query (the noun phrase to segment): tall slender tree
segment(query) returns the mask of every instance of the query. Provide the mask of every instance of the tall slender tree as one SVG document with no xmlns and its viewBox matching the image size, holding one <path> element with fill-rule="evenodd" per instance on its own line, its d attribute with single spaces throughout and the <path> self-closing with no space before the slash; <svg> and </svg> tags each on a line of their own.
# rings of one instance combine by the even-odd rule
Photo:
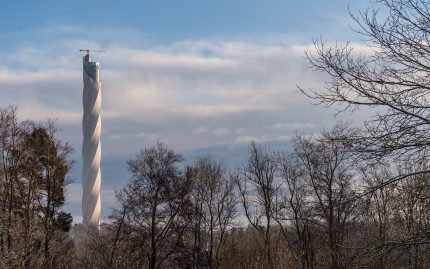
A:
<svg viewBox="0 0 430 269">
<path fill-rule="evenodd" d="M 234 193 L 234 181 L 227 173 L 222 163 L 215 161 L 212 157 L 208 156 L 199 158 L 191 168 L 193 176 L 193 180 L 192 203 L 195 210 L 192 214 L 193 226 L 192 228 L 194 236 L 193 263 L 193 268 L 217 268 L 219 264 L 219 250 L 224 241 L 227 232 L 233 225 L 233 220 L 237 213 L 236 206 L 237 202 Z"/>
<path fill-rule="evenodd" d="M 275 220 L 279 213 L 284 208 L 284 203 L 282 200 L 282 183 L 279 177 L 279 163 L 276 157 L 268 148 L 251 141 L 249 149 L 249 157 L 243 168 L 242 172 L 236 180 L 239 192 L 241 203 L 243 207 L 245 216 L 251 226 L 255 228 L 263 238 L 265 248 L 261 263 L 262 268 L 275 268 L 273 260 L 275 253 L 272 248 L 273 228 L 276 224 Z"/>
<path fill-rule="evenodd" d="M 68 144 L 62 144 L 61 141 L 56 140 L 57 129 L 56 129 L 53 121 L 49 121 L 47 127 L 35 126 L 32 132 L 26 136 L 26 140 L 25 144 L 28 151 L 27 162 L 29 166 L 25 178 L 27 178 L 29 183 L 28 191 L 34 194 L 34 203 L 36 204 L 35 213 L 41 216 L 41 222 L 43 226 L 44 255 L 46 268 L 51 268 L 55 262 L 50 252 L 50 246 L 56 229 L 61 225 L 61 230 L 68 232 L 71 224 L 71 216 L 67 217 L 61 209 L 65 202 L 65 187 L 69 182 L 66 176 L 73 163 L 67 159 L 72 150 Z"/>
</svg>

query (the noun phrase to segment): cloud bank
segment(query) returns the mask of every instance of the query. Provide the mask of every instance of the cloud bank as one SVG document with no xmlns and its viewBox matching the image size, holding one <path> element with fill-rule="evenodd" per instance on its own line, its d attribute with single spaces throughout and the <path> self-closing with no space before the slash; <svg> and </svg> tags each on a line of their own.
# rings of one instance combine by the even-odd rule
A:
<svg viewBox="0 0 430 269">
<path fill-rule="evenodd" d="M 22 48 L 12 52 L 0 53 L 0 87 L 2 94 L 0 106 L 11 104 L 18 105 L 20 118 L 41 121 L 47 118 L 58 118 L 58 125 L 63 131 L 59 137 L 64 141 L 69 141 L 76 151 L 73 157 L 79 162 L 72 176 L 76 181 L 68 189 L 69 207 L 76 217 L 80 215 L 80 167 L 82 100 L 82 56 L 77 49 L 104 48 L 108 53 L 92 54 L 92 59 L 100 62 L 102 87 L 102 181 L 104 194 L 102 215 L 106 217 L 113 203 L 113 188 L 122 186 L 128 179 L 126 160 L 133 157 L 138 150 L 153 145 L 160 140 L 170 147 L 185 155 L 189 163 L 195 156 L 211 154 L 235 165 L 241 162 L 246 154 L 247 143 L 252 140 L 286 146 L 289 139 L 297 130 L 312 133 L 334 122 L 331 111 L 310 105 L 310 101 L 297 92 L 297 84 L 307 89 L 320 87 L 325 79 L 322 74 L 312 72 L 307 69 L 308 64 L 303 58 L 303 52 L 309 46 L 305 44 L 295 45 L 285 41 L 285 36 L 273 37 L 260 43 L 249 40 L 185 40 L 169 44 L 137 47 L 135 39 L 129 47 L 125 41 L 108 43 L 102 47 L 99 42 L 87 39 L 61 39 L 54 44 Z M 69 32 L 79 31 L 74 28 L 64 27 Z"/>
</svg>

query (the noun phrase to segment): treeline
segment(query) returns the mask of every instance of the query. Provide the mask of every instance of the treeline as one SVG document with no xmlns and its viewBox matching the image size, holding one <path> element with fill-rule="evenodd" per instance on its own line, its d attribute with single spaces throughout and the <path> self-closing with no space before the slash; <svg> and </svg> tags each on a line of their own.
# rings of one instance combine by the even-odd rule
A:
<svg viewBox="0 0 430 269">
<path fill-rule="evenodd" d="M 71 230 L 72 216 L 61 209 L 65 202 L 64 190 L 68 182 L 67 175 L 74 163 L 69 159 L 72 149 L 57 138 L 58 131 L 53 121 L 43 124 L 18 120 L 16 107 L 0 108 L 0 145 L 1 149 L 0 172 L 0 268 L 429 268 L 430 180 L 427 173 L 428 162 L 375 162 L 357 157 L 350 139 L 357 131 L 346 124 L 340 123 L 330 130 L 314 136 L 296 135 L 292 140 L 293 147 L 290 152 L 273 150 L 260 143 L 250 142 L 248 158 L 240 167 L 227 169 L 227 164 L 205 155 L 186 167 L 182 155 L 160 142 L 153 146 L 142 150 L 128 162 L 130 180 L 114 193 L 117 203 L 109 218 L 99 229 L 77 225 Z"/>
<path fill-rule="evenodd" d="M 251 141 L 247 160 L 239 167 L 227 169 L 228 165 L 210 156 L 203 156 L 190 165 L 183 165 L 183 156 L 160 142 L 153 146 L 142 150 L 128 162 L 130 180 L 114 193 L 118 205 L 100 229 L 75 225 L 71 231 L 72 216 L 61 209 L 65 202 L 64 190 L 68 183 L 67 174 L 74 164 L 69 159 L 71 148 L 57 138 L 58 131 L 52 121 L 42 124 L 18 120 L 16 107 L 0 108 L 0 146 L 2 150 L 0 173 L 0 268 L 308 268 L 430 268 L 430 182 L 427 162 L 367 160 L 356 154 L 355 144 L 350 141 L 358 131 L 348 125 L 340 123 L 332 129 L 313 136 L 298 134 L 293 138 L 290 152 L 273 150 L 262 144 Z"/>
<path fill-rule="evenodd" d="M 128 164 L 131 177 L 128 183 L 116 192 L 115 197 L 119 201 L 108 222 L 102 226 L 101 231 L 87 229 L 76 242 L 78 268 L 379 268 L 428 268 L 430 264 L 429 250 L 430 206 L 430 180 L 427 174 L 413 173 L 422 170 L 428 163 L 366 163 L 357 159 L 347 138 L 353 136 L 355 131 L 344 124 L 339 124 L 331 130 L 312 137 L 298 134 L 293 140 L 294 148 L 291 153 L 274 151 L 261 144 L 250 142 L 248 159 L 241 167 L 228 171 L 222 162 L 207 156 L 197 159 L 193 165 L 181 168 L 182 156 L 160 142 L 155 146 L 142 150 Z M 401 180 L 388 182 L 395 174 L 410 174 Z"/>
</svg>

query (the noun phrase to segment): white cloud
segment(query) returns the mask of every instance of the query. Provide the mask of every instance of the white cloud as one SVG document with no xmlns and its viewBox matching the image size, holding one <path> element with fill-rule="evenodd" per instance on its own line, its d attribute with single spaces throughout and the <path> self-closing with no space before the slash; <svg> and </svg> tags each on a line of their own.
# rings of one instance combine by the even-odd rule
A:
<svg viewBox="0 0 430 269">
<path fill-rule="evenodd" d="M 102 74 L 104 89 L 104 102 L 108 102 L 106 106 L 116 111 L 120 111 L 126 107 L 130 114 L 141 112 L 144 119 L 146 115 L 153 117 L 158 115 L 144 113 L 150 110 L 159 110 L 162 116 L 169 112 L 180 113 L 190 116 L 210 116 L 252 109 L 260 109 L 267 110 L 278 109 L 285 105 L 286 100 L 294 98 L 296 81 L 303 72 L 305 64 L 298 54 L 290 48 L 267 48 L 247 44 L 233 45 L 229 43 L 221 43 L 217 47 L 208 43 L 214 54 L 209 58 L 198 54 L 188 55 L 184 52 L 185 56 L 179 54 L 176 43 L 164 53 L 149 51 L 123 50 L 124 56 L 113 56 L 112 62 Z M 200 49 L 205 50 L 200 43 Z M 176 54 L 171 54 L 172 49 Z"/>
<path fill-rule="evenodd" d="M 106 46 L 107 53 L 92 55 L 94 60 L 101 60 L 102 98 L 102 116 L 104 132 L 109 129 L 109 134 L 103 140 L 105 147 L 117 140 L 123 143 L 136 143 L 146 139 L 152 141 L 161 138 L 170 141 L 180 141 L 180 147 L 199 147 L 222 142 L 215 137 L 228 136 L 231 142 L 235 139 L 228 130 L 242 129 L 241 134 L 257 136 L 265 133 L 285 131 L 290 132 L 294 128 L 312 128 L 319 125 L 307 119 L 301 124 L 304 115 L 296 113 L 310 102 L 296 91 L 296 84 L 315 85 L 320 84 L 320 77 L 306 71 L 306 63 L 302 57 L 305 45 L 284 46 L 282 36 L 280 44 L 269 42 L 260 44 L 241 41 L 204 40 L 196 41 L 188 40 L 172 44 L 139 49 L 115 45 Z M 58 52 L 47 51 L 40 49 L 23 49 L 7 56 L 3 62 L 16 64 L 3 66 L 0 70 L 0 87 L 6 89 L 4 101 L 19 105 L 24 116 L 39 120 L 48 117 L 58 117 L 61 123 L 76 126 L 76 137 L 80 136 L 81 104 L 82 89 L 80 56 L 78 52 L 67 57 Z M 196 140 L 190 140 L 191 135 L 201 134 L 206 131 L 212 130 L 212 134 Z M 84 40 L 72 40 L 75 44 L 99 46 Z M 37 69 L 32 69 L 42 58 L 45 62 Z M 298 123 L 295 125 L 279 125 L 285 121 Z M 130 124 L 141 125 L 139 129 L 131 128 Z M 311 114 L 313 107 L 305 110 Z M 256 116 L 260 121 L 254 123 Z M 71 28 L 64 31 L 76 31 Z M 44 63 L 50 58 L 49 64 Z M 222 121 L 230 122 L 225 125 Z M 1 55 L 0 60 L 6 56 Z"/>
<path fill-rule="evenodd" d="M 291 135 L 280 135 L 278 136 L 270 134 L 262 134 L 258 136 L 246 135 L 237 136 L 234 141 L 234 143 L 239 144 L 247 144 L 253 141 L 260 143 L 275 142 L 289 142 L 293 136 Z"/>
</svg>

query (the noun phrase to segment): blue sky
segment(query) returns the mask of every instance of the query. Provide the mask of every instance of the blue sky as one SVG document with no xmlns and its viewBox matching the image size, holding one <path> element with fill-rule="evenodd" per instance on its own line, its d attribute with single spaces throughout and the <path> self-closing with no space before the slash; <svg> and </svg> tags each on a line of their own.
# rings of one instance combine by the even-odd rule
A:
<svg viewBox="0 0 430 269">
<path fill-rule="evenodd" d="M 126 163 L 139 149 L 154 145 L 158 139 L 183 154 L 190 163 L 199 155 L 211 154 L 226 161 L 231 166 L 239 166 L 247 154 L 247 145 L 251 139 L 282 148 L 287 147 L 289 138 L 297 131 L 312 133 L 332 125 L 335 121 L 332 110 L 310 105 L 310 100 L 297 93 L 297 85 L 307 88 L 322 88 L 326 78 L 323 74 L 311 72 L 303 58 L 305 49 L 310 48 L 314 37 L 322 37 L 333 42 L 355 41 L 360 50 L 360 40 L 349 28 L 348 7 L 354 14 L 367 7 L 370 2 L 355 0 L 338 0 L 322 1 L 312 0 L 290 1 L 271 0 L 263 1 L 252 0 L 132 1 L 41 1 L 6 1 L 0 7 L 0 106 L 18 105 L 20 118 L 43 121 L 47 118 L 58 118 L 58 126 L 63 130 L 59 137 L 76 148 L 73 157 L 79 162 L 71 176 L 76 182 L 68 187 L 68 205 L 65 209 L 73 213 L 76 222 L 80 222 L 81 181 L 80 176 L 82 97 L 82 54 L 79 49 L 105 49 L 106 53 L 92 55 L 94 60 L 101 62 L 102 98 L 102 214 L 105 219 L 114 203 L 113 190 L 122 186 L 128 179 Z"/>
<path fill-rule="evenodd" d="M 124 2 L 99 0 L 91 1 L 78 0 L 74 1 L 54 1 L 40 0 L 37 4 L 31 1 L 12 1 L 2 4 L 2 15 L 1 19 L 3 31 L 26 31 L 32 28 L 44 27 L 51 24 L 75 25 L 87 27 L 98 26 L 104 28 L 112 27 L 137 28 L 147 33 L 164 38 L 168 37 L 187 38 L 205 37 L 209 34 L 256 32 L 297 32 L 313 30 L 317 30 L 322 24 L 331 23 L 322 21 L 336 17 L 345 17 L 348 6 L 355 8 L 363 6 L 364 1 L 344 0 L 319 1 L 311 0 L 294 1 L 276 0 L 204 0 L 189 0 L 181 1 L 173 0 L 147 1 L 129 0 Z"/>
</svg>

